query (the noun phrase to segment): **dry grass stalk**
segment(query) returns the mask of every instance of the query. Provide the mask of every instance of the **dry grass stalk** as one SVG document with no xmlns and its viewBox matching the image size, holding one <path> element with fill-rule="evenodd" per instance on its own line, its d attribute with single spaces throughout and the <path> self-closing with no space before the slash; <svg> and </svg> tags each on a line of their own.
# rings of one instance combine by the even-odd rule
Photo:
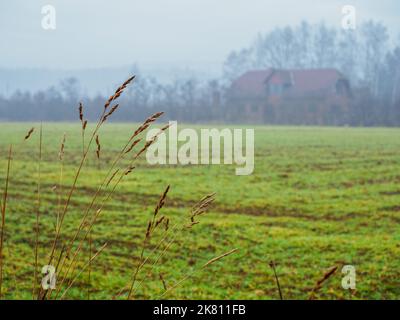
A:
<svg viewBox="0 0 400 320">
<path fill-rule="evenodd" d="M 140 151 L 134 156 L 134 160 L 136 159 L 150 147 L 157 139 L 160 134 L 169 128 L 170 125 L 168 124 L 160 129 L 158 133 L 148 140 Z"/>
<path fill-rule="evenodd" d="M 125 177 L 126 176 L 132 172 L 135 168 L 134 166 L 129 166 L 124 173 Z"/>
<path fill-rule="evenodd" d="M 24 140 L 28 140 L 31 136 L 34 131 L 34 127 L 32 127 L 28 132 L 24 138 Z"/>
<path fill-rule="evenodd" d="M 96 221 L 103 209 L 105 205 L 109 200 L 113 194 L 116 188 L 122 180 L 125 175 L 120 175 L 119 179 L 115 183 L 112 189 L 104 199 L 99 209 L 97 209 L 96 214 L 92 218 L 91 222 L 86 222 L 82 221 L 83 225 L 88 227 L 85 233 L 73 255 L 70 261 L 70 264 L 68 265 L 61 282 L 58 286 L 58 288 L 55 299 L 59 294 L 63 284 L 67 279 L 68 275 L 73 273 L 76 265 L 75 263 L 78 255 L 81 251 L 83 244 L 86 240 L 92 229 Z M 67 252 L 65 257 L 69 256 L 70 252 L 72 248 L 72 244 L 70 244 Z M 63 262 L 64 264 L 66 259 L 65 258 Z M 62 267 L 59 269 L 62 270 Z"/>
<path fill-rule="evenodd" d="M 273 270 L 275 279 L 279 294 L 280 300 L 283 300 L 283 297 L 278 276 L 277 275 L 275 262 L 272 259 L 269 264 L 269 265 L 272 269 Z"/>
<path fill-rule="evenodd" d="M 163 112 L 158 112 L 152 115 L 148 118 L 145 121 L 134 133 L 132 137 L 132 138 L 135 137 L 145 130 L 154 122 L 165 113 Z"/>
<path fill-rule="evenodd" d="M 83 110 L 83 105 L 80 101 L 78 110 L 79 112 L 79 118 L 81 122 L 82 128 L 81 132 L 82 142 L 82 154 L 84 157 L 85 149 L 85 131 L 87 124 L 87 120 L 84 119 Z"/>
<path fill-rule="evenodd" d="M 113 106 L 107 114 L 106 113 L 102 119 L 102 122 L 104 122 L 118 109 L 119 105 L 120 104 L 117 104 Z"/>
<path fill-rule="evenodd" d="M 127 171 L 120 175 L 119 179 L 115 183 L 112 189 L 104 199 L 102 203 L 90 222 L 86 222 L 86 218 L 88 211 L 94 205 L 94 200 L 97 196 L 99 192 L 96 192 L 95 197 L 92 201 L 90 206 L 86 212 L 84 217 L 81 222 L 81 224 L 75 234 L 75 235 L 70 244 L 66 255 L 70 255 L 69 254 L 72 248 L 72 246 L 76 239 L 80 231 L 84 226 L 88 226 L 88 229 L 83 237 L 74 253 L 70 264 L 67 268 L 62 279 L 61 284 L 57 293 L 56 298 L 58 297 L 59 291 L 71 270 L 73 274 L 74 268 L 74 263 L 78 255 L 82 248 L 83 243 L 87 238 L 91 231 L 94 225 L 104 206 L 109 200 L 113 194 L 116 188 L 122 180 L 122 178 L 128 174 L 128 173 L 134 169 L 133 165 L 129 165 Z M 62 266 L 63 266 L 66 259 L 64 259 Z"/>
<path fill-rule="evenodd" d="M 3 252 L 4 238 L 5 230 L 6 214 L 8 195 L 8 191 L 10 176 L 11 163 L 12 151 L 12 146 L 9 147 L 8 159 L 7 170 L 5 182 L 5 188 L 3 193 L 3 197 L 1 209 L 1 219 L 2 223 L 1 225 L 0 246 L 0 300 L 2 297 L 2 292 L 3 272 L 3 265 L 4 261 L 3 256 Z"/>
<path fill-rule="evenodd" d="M 94 204 L 99 194 L 102 189 L 107 178 L 117 164 L 122 158 L 124 152 L 129 145 L 132 140 L 135 136 L 134 134 L 128 141 L 124 148 L 122 150 L 117 156 L 105 177 L 102 183 L 98 188 L 92 199 L 92 200 L 83 217 L 80 225 L 77 230 L 68 247 L 66 255 L 69 255 L 73 245 L 76 240 L 78 235 L 82 229 L 86 224 L 86 220 L 90 211 Z M 112 193 L 117 185 L 121 181 L 122 177 L 127 175 L 135 168 L 131 163 L 127 168 L 123 175 L 119 179 L 111 192 Z M 145 122 L 153 118 L 158 118 L 161 113 L 159 113 L 154 116 L 149 117 Z M 100 214 L 101 210 L 98 208 L 94 220 Z M 62 269 L 65 262 L 65 258 L 62 263 L 60 268 Z M 78 249 L 74 255 L 75 258 L 79 251 Z M 65 274 L 68 274 L 69 270 L 68 268 Z M 165 130 L 168 126 L 162 129 Z M 79 247 L 80 249 L 81 245 L 80 243 Z M 65 275 L 64 279 L 67 277 Z M 107 196 L 110 197 L 111 195 Z M 86 234 L 85 237 L 86 240 Z M 90 222 L 93 223 L 95 222 Z"/>
<path fill-rule="evenodd" d="M 79 113 L 79 118 L 82 124 L 83 124 L 83 106 L 81 102 L 80 101 L 78 109 Z"/>
<path fill-rule="evenodd" d="M 170 233 L 172 233 L 172 238 L 166 244 L 164 249 L 158 255 L 153 263 L 152 263 L 150 271 L 152 271 L 157 264 L 164 255 L 175 241 L 178 234 L 184 230 L 187 226 L 184 222 L 183 225 L 179 230 L 179 222 L 175 223 L 175 225 L 169 230 L 169 218 L 165 218 L 165 230 L 162 238 L 155 247 L 145 259 L 142 259 L 142 254 L 141 257 L 142 262 L 139 266 L 135 271 L 132 277 L 132 281 L 127 299 L 130 299 L 137 289 L 140 287 L 144 280 L 145 279 L 141 280 L 135 288 L 133 288 L 137 277 L 140 271 L 146 264 L 153 255 L 158 249 L 162 245 L 166 242 Z M 206 196 L 193 206 L 189 219 L 190 222 L 193 211 L 196 211 L 196 208 L 200 207 L 204 209 L 203 212 L 211 205 L 214 200 L 211 201 L 210 199 L 214 199 L 214 193 Z M 114 297 L 120 297 L 126 287 L 120 290 L 120 292 Z"/>
<path fill-rule="evenodd" d="M 158 215 L 158 214 L 165 204 L 166 198 L 168 193 L 170 189 L 170 185 L 168 185 L 163 193 L 160 198 L 154 210 L 153 217 L 151 221 L 149 221 L 148 227 L 146 233 L 145 241 L 147 241 L 156 228 L 160 225 L 165 218 L 163 215 L 160 219 L 156 220 Z M 142 259 L 143 254 L 144 246 L 143 247 L 141 257 Z"/>
<path fill-rule="evenodd" d="M 66 258 L 70 253 L 72 249 L 72 247 L 76 240 L 79 234 L 83 228 L 84 227 L 88 225 L 87 219 L 90 211 L 92 208 L 100 192 L 103 188 L 105 181 L 106 180 L 103 180 L 103 181 L 95 193 L 89 206 L 86 210 L 84 215 L 81 220 L 81 222 L 68 246 L 66 251 L 66 255 L 64 259 L 60 269 L 62 269 L 66 260 Z M 107 181 L 105 186 L 108 187 L 111 182 L 120 170 L 118 168 Z M 130 167 L 129 171 L 125 172 L 124 175 L 126 175 L 131 172 L 134 168 L 135 167 Z M 116 163 L 114 162 L 113 166 L 111 167 L 109 172 L 114 168 Z M 106 176 L 104 179 L 108 179 L 109 174 L 108 172 Z M 99 214 L 99 208 L 96 213 L 96 215 Z"/>
<path fill-rule="evenodd" d="M 63 245 L 61 251 L 60 249 L 60 254 L 58 259 L 57 262 L 55 269 L 58 270 L 59 266 L 59 265 L 61 261 L 62 256 L 65 251 L 65 245 Z"/>
<path fill-rule="evenodd" d="M 35 248 L 34 253 L 35 257 L 34 272 L 34 276 L 32 293 L 32 297 L 34 298 L 36 293 L 36 288 L 38 281 L 38 276 L 37 278 L 38 270 L 38 261 L 39 239 L 39 231 L 40 233 L 39 226 L 40 213 L 41 197 L 41 173 L 42 151 L 42 136 L 43 138 L 42 131 L 42 125 L 40 126 L 39 145 L 38 171 L 37 190 L 37 202 L 35 232 Z"/>
<path fill-rule="evenodd" d="M 170 185 L 168 185 L 163 193 L 160 198 L 156 207 L 154 211 L 153 218 L 153 219 L 151 222 L 151 227 L 153 231 L 159 224 L 160 224 L 163 219 L 163 217 L 158 221 L 156 223 L 156 219 L 158 214 L 160 210 L 164 207 L 167 195 L 170 189 Z"/>
<path fill-rule="evenodd" d="M 106 242 L 96 253 L 96 254 L 92 256 L 89 260 L 83 267 L 79 273 L 73 278 L 69 285 L 63 293 L 60 298 L 61 301 L 65 296 L 69 290 L 82 273 L 83 273 L 91 262 L 106 248 L 107 244 Z"/>
<path fill-rule="evenodd" d="M 157 220 L 155 225 L 155 229 L 156 228 L 164 221 L 165 217 L 166 216 L 163 216 Z"/>
<path fill-rule="evenodd" d="M 154 210 L 153 216 L 151 221 L 149 221 L 146 232 L 145 237 L 143 241 L 139 262 L 134 273 L 128 295 L 128 299 L 130 299 L 132 294 L 133 289 L 136 281 L 137 276 L 139 272 L 144 265 L 143 263 L 144 261 L 144 252 L 146 248 L 146 245 L 151 236 L 152 233 L 159 224 L 156 223 L 156 219 L 158 214 L 163 207 L 165 203 L 167 195 L 170 189 L 170 185 L 168 185 L 163 193 L 160 198 Z"/>
<path fill-rule="evenodd" d="M 141 261 L 143 258 L 143 256 L 145 248 L 146 243 L 149 239 L 156 228 L 158 227 L 165 217 L 164 216 L 157 220 L 156 219 L 158 215 L 158 214 L 165 204 L 166 198 L 168 193 L 170 189 L 170 185 L 168 185 L 163 193 L 160 198 L 154 210 L 153 217 L 151 221 L 149 221 L 144 241 L 141 254 Z"/>
<path fill-rule="evenodd" d="M 148 239 L 150 237 L 152 225 L 151 221 L 149 221 L 148 224 L 147 228 L 146 233 L 145 239 Z"/>
<path fill-rule="evenodd" d="M 91 278 L 91 258 L 93 250 L 92 247 L 92 234 L 90 231 L 89 235 L 88 246 L 89 246 L 88 259 L 88 282 L 87 295 L 87 299 L 90 300 L 90 296 Z"/>
<path fill-rule="evenodd" d="M 63 185 L 64 165 L 64 154 L 66 139 L 66 134 L 64 133 L 61 141 L 59 153 L 58 155 L 60 163 L 60 169 L 58 187 L 58 207 L 56 221 L 55 228 L 55 232 L 57 232 L 58 227 L 62 208 L 61 203 L 61 196 L 63 192 Z"/>
<path fill-rule="evenodd" d="M 110 105 L 110 104 L 118 98 L 120 97 L 120 96 L 126 88 L 135 78 L 135 76 L 133 76 L 129 78 L 119 87 L 118 87 L 114 94 L 109 97 L 104 106 L 104 110 L 106 110 Z"/>
<path fill-rule="evenodd" d="M 202 267 L 203 268 L 205 268 L 210 265 L 220 260 L 225 257 L 230 255 L 238 251 L 238 248 L 235 248 L 217 257 L 211 259 L 205 263 Z"/>
<path fill-rule="evenodd" d="M 136 139 L 125 152 L 125 154 L 130 152 L 142 139 L 140 138 L 141 139 Z"/>
<path fill-rule="evenodd" d="M 164 278 L 162 274 L 160 272 L 159 276 L 160 280 L 162 283 L 163 287 L 165 291 L 167 290 L 167 286 Z"/>
<path fill-rule="evenodd" d="M 194 225 L 200 223 L 195 219 L 199 216 L 206 212 L 208 208 L 215 200 L 215 192 L 211 194 L 207 195 L 204 197 L 192 208 L 190 218 L 190 224 L 186 227 L 190 227 Z"/>
<path fill-rule="evenodd" d="M 334 275 L 338 268 L 338 266 L 333 266 L 325 272 L 322 278 L 318 280 L 311 293 L 309 297 L 309 300 L 311 300 L 315 298 L 315 294 L 321 289 L 323 284 L 332 276 Z"/>
<path fill-rule="evenodd" d="M 97 146 L 96 153 L 97 159 L 100 159 L 101 143 L 100 145 L 99 137 L 100 136 L 96 135 L 96 140 L 95 138 L 96 146 Z"/>
<path fill-rule="evenodd" d="M 74 177 L 73 182 L 67 196 L 66 202 L 63 210 L 60 216 L 59 224 L 56 233 L 51 249 L 49 257 L 49 261 L 48 264 L 51 265 L 52 263 L 59 239 L 62 226 L 71 201 L 71 199 L 76 189 L 76 185 L 82 169 L 86 159 L 92 143 L 100 128 L 103 122 L 103 118 L 106 113 L 107 105 L 107 101 L 105 107 L 100 117 L 97 124 L 92 134 L 88 144 L 83 155 Z M 121 87 L 120 85 L 121 90 L 117 90 L 118 93 L 119 91 L 118 98 L 128 84 L 132 81 L 134 77 L 130 77 Z M 39 297 L 44 299 L 47 292 L 41 297 L 42 289 L 39 293 Z M 68 248 L 67 252 L 71 251 Z"/>
<path fill-rule="evenodd" d="M 210 260 L 205 263 L 200 269 L 204 269 L 208 267 L 210 265 L 234 253 L 238 251 L 238 250 L 239 249 L 235 248 Z M 199 271 L 199 270 L 198 268 L 196 271 L 196 269 L 191 272 L 187 273 L 183 278 L 174 285 L 167 289 L 158 299 L 160 299 L 170 292 L 176 288 L 185 281 L 189 278 L 197 271 Z"/>
<path fill-rule="evenodd" d="M 107 180 L 106 187 L 110 186 L 109 185 L 120 170 L 121 169 L 116 169 L 108 181 Z"/>
<path fill-rule="evenodd" d="M 59 156 L 59 160 L 61 160 L 61 162 L 64 158 L 65 143 L 66 141 L 66 134 L 64 133 L 60 146 Z"/>
<path fill-rule="evenodd" d="M 68 253 L 66 253 L 65 258 L 62 262 L 64 265 L 66 260 L 70 261 L 65 272 L 64 276 L 63 276 L 61 281 L 58 281 L 58 282 L 55 299 L 57 299 L 59 295 L 60 294 L 64 284 L 67 280 L 68 275 L 73 273 L 74 269 L 75 271 L 77 260 L 76 262 L 76 257 L 81 251 L 83 246 L 81 244 L 80 248 L 79 246 L 71 259 Z M 50 295 L 49 299 L 51 297 L 52 291 L 51 290 Z M 62 270 L 62 268 L 59 268 L 59 270 Z M 61 275 L 59 271 L 59 273 L 60 277 Z M 69 285 L 69 283 L 66 284 Z M 90 264 L 89 262 L 88 265 Z"/>
</svg>

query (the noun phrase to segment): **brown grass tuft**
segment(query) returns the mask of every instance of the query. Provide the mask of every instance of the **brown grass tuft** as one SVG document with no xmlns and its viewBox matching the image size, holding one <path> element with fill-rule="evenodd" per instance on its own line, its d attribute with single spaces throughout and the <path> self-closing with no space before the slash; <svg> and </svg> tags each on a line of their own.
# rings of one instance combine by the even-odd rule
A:
<svg viewBox="0 0 400 320">
<path fill-rule="evenodd" d="M 205 212 L 206 212 L 208 208 L 215 200 L 215 193 L 213 193 L 208 195 L 207 195 L 204 197 L 197 203 L 193 207 L 191 211 L 190 221 L 194 224 L 199 223 L 195 221 L 196 217 L 200 216 L 201 215 Z"/>
<path fill-rule="evenodd" d="M 78 109 L 79 111 L 79 118 L 82 123 L 83 123 L 84 119 L 83 121 L 83 105 L 80 101 Z"/>
<path fill-rule="evenodd" d="M 66 135 L 64 132 L 63 136 L 60 146 L 59 156 L 59 160 L 61 160 L 62 161 L 64 156 L 64 152 L 66 139 Z"/>
<path fill-rule="evenodd" d="M 339 266 L 333 266 L 326 271 L 321 279 L 317 281 L 309 297 L 309 300 L 313 300 L 315 298 L 315 294 L 321 289 L 323 284 L 332 276 L 334 275 L 337 270 Z"/>
<path fill-rule="evenodd" d="M 138 139 L 137 139 L 134 141 L 133 142 L 125 152 L 125 154 L 129 153 L 142 139 L 140 138 Z"/>
<path fill-rule="evenodd" d="M 133 76 L 129 78 L 119 87 L 118 87 L 114 94 L 109 97 L 104 106 L 105 111 L 110 105 L 110 104 L 118 98 L 120 97 L 120 96 L 128 85 L 135 79 L 135 76 Z"/>
<path fill-rule="evenodd" d="M 134 166 L 129 166 L 124 173 L 125 176 L 131 173 L 135 168 Z"/>
<path fill-rule="evenodd" d="M 145 130 L 154 122 L 165 113 L 163 112 L 157 112 L 146 119 L 142 125 L 136 130 L 132 136 L 132 138 L 138 135 Z"/>
<path fill-rule="evenodd" d="M 24 138 L 24 140 L 28 140 L 31 136 L 34 131 L 35 128 L 33 126 L 28 132 Z"/>
<path fill-rule="evenodd" d="M 101 146 L 100 142 L 99 137 L 100 136 L 96 135 L 96 140 L 95 138 L 96 146 L 97 146 L 96 153 L 97 159 L 101 158 L 100 157 Z"/>
<path fill-rule="evenodd" d="M 107 114 L 105 114 L 102 120 L 102 122 L 104 122 L 118 109 L 119 105 L 120 104 L 117 104 L 113 106 Z"/>
<path fill-rule="evenodd" d="M 160 210 L 164 207 L 167 195 L 170 189 L 170 185 L 168 185 L 165 190 L 163 194 L 162 194 L 154 211 L 153 219 L 153 223 L 154 222 Z"/>
</svg>

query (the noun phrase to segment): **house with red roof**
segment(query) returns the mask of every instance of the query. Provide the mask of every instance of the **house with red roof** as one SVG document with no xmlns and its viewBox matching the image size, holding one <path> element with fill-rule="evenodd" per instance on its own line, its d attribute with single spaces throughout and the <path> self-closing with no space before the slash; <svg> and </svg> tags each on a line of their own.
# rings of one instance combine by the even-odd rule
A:
<svg viewBox="0 0 400 320">
<path fill-rule="evenodd" d="M 228 94 L 228 99 L 236 114 L 240 113 L 248 122 L 269 123 L 308 124 L 341 124 L 345 123 L 351 96 L 349 81 L 336 69 L 272 69 L 257 70 L 246 72 L 233 82 Z"/>
</svg>

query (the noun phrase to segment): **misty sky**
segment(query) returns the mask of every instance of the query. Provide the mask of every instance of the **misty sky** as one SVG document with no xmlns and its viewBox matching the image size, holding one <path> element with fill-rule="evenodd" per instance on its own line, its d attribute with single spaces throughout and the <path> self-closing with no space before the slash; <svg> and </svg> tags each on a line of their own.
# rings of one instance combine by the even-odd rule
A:
<svg viewBox="0 0 400 320">
<path fill-rule="evenodd" d="M 324 21 L 328 24 L 340 27 L 342 6 L 348 4 L 356 6 L 358 22 L 372 18 L 381 21 L 389 28 L 394 40 L 400 32 L 399 16 L 400 12 L 400 0 L 380 0 L 345 1 L 329 0 L 322 1 L 308 0 L 282 0 L 278 1 L 256 0 L 86 0 L 14 0 L 10 1 L 0 0 L 0 67 L 12 68 L 33 67 L 60 68 L 82 68 L 113 67 L 136 63 L 140 65 L 165 66 L 211 67 L 219 66 L 231 50 L 246 46 L 254 39 L 258 32 L 265 32 L 276 26 L 293 25 L 299 23 L 302 19 L 312 22 Z M 41 7 L 47 3 L 56 6 L 57 29 L 53 31 L 43 30 L 41 26 Z"/>
</svg>

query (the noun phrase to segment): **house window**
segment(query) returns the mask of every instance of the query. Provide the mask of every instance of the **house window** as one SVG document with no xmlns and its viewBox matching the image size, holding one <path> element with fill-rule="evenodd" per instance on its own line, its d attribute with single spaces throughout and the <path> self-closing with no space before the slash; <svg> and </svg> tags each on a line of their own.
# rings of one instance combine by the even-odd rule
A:
<svg viewBox="0 0 400 320">
<path fill-rule="evenodd" d="M 283 92 L 283 86 L 280 84 L 270 84 L 269 87 L 269 93 L 272 95 L 281 95 Z"/>
<path fill-rule="evenodd" d="M 336 92 L 338 95 L 345 96 L 349 96 L 349 91 L 350 91 L 348 82 L 347 81 L 343 79 L 339 79 L 336 84 Z"/>
</svg>

